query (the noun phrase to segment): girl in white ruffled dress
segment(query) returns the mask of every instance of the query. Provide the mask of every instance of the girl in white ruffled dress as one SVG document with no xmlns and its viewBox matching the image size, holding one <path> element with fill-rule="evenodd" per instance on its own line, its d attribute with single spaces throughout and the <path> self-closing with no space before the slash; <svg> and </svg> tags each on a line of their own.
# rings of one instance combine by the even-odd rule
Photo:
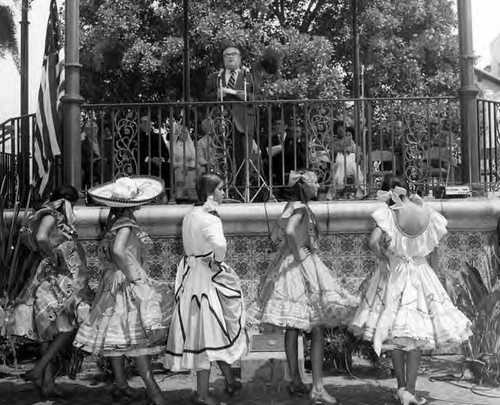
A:
<svg viewBox="0 0 500 405">
<path fill-rule="evenodd" d="M 289 183 L 296 195 L 296 201 L 289 202 L 280 218 L 273 238 L 279 244 L 278 251 L 270 266 L 261 289 L 260 300 L 260 308 L 254 318 L 264 324 L 269 324 L 286 329 L 285 336 L 285 350 L 292 380 L 288 388 L 289 394 L 301 396 L 308 395 L 313 401 L 329 404 L 337 404 L 336 399 L 327 392 L 324 386 L 322 375 L 324 343 L 323 334 L 323 326 L 335 326 L 350 323 L 359 301 L 343 287 L 330 269 L 326 267 L 316 252 L 319 235 L 319 228 L 314 215 L 307 202 L 316 196 L 319 186 L 316 174 L 310 171 L 290 171 Z M 302 383 L 298 363 L 298 336 L 301 331 L 311 332 L 312 337 L 311 348 L 311 357 L 313 380 L 313 386 L 311 390 Z"/>
<path fill-rule="evenodd" d="M 227 246 L 221 222 L 216 210 L 224 198 L 223 179 L 215 173 L 206 173 L 199 176 L 196 187 L 199 203 L 183 218 L 182 233 L 185 255 L 178 266 L 175 284 L 175 304 L 166 349 L 165 367 L 173 371 L 190 370 L 197 370 L 197 396 L 194 401 L 197 404 L 216 405 L 220 403 L 209 394 L 209 376 L 212 362 L 217 362 L 226 380 L 226 392 L 231 395 L 241 388 L 241 383 L 232 376 L 230 364 L 241 358 L 247 352 L 247 336 L 245 328 L 245 310 L 241 282 L 235 271 L 224 262 Z"/>
<path fill-rule="evenodd" d="M 454 342 L 458 343 L 466 341 L 471 334 L 470 321 L 453 304 L 426 258 L 438 245 L 440 240 L 447 232 L 447 220 L 440 214 L 424 204 L 418 196 L 408 197 L 400 179 L 396 177 L 386 177 L 377 196 L 381 200 L 386 201 L 388 205 L 375 211 L 372 216 L 376 224 L 369 241 L 370 247 L 379 259 L 379 267 L 362 295 L 362 300 L 351 325 L 353 332 L 365 339 L 373 342 L 377 355 L 383 349 L 392 350 L 392 358 L 398 384 L 397 398 L 405 405 L 426 403 L 426 399 L 415 397 L 415 387 L 422 349 L 432 349 Z"/>
</svg>

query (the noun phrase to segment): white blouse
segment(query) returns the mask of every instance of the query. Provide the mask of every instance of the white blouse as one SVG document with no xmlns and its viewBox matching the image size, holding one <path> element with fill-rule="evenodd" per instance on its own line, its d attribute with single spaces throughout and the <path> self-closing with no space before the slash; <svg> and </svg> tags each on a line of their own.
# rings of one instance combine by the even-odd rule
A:
<svg viewBox="0 0 500 405">
<path fill-rule="evenodd" d="M 184 218 L 182 228 L 183 245 L 186 255 L 191 256 L 199 256 L 206 255 L 213 251 L 215 261 L 224 261 L 227 247 L 227 244 L 220 218 L 206 211 L 205 207 L 195 206 Z"/>
</svg>

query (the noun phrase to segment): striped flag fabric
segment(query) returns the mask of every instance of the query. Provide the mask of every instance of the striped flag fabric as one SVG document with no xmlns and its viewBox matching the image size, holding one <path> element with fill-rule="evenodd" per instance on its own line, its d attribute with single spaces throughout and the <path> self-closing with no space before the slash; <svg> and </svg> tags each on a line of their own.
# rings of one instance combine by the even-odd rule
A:
<svg viewBox="0 0 500 405">
<path fill-rule="evenodd" d="M 34 131 L 33 170 L 35 188 L 42 198 L 54 184 L 55 168 L 55 157 L 61 154 L 59 145 L 62 140 L 62 109 L 61 100 L 64 95 L 64 63 L 63 48 L 60 42 L 60 35 L 57 4 L 55 0 L 51 0 L 46 35 L 45 48 L 36 114 L 36 123 Z"/>
</svg>

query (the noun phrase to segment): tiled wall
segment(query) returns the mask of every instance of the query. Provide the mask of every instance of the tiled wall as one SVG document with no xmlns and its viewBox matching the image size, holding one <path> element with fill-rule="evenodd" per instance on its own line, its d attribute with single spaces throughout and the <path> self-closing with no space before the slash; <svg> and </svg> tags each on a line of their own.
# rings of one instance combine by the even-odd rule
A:
<svg viewBox="0 0 500 405">
<path fill-rule="evenodd" d="M 319 254 L 326 264 L 343 282 L 352 292 L 356 293 L 363 279 L 375 269 L 376 259 L 368 248 L 368 234 L 343 234 L 324 234 L 319 242 Z M 438 264 L 436 271 L 443 282 L 445 273 L 454 279 L 467 262 L 478 268 L 484 278 L 488 277 L 488 260 L 494 262 L 494 250 L 497 243 L 496 231 L 455 231 L 448 234 L 443 240 L 438 250 Z M 247 302 L 252 301 L 258 292 L 259 281 L 269 267 L 269 255 L 273 248 L 268 236 L 228 236 L 228 250 L 226 260 L 241 277 Z M 154 278 L 166 280 L 173 284 L 177 265 L 183 253 L 181 237 L 168 237 L 153 240 L 152 244 L 148 246 L 145 264 L 146 269 Z M 87 255 L 87 259 L 93 274 L 91 284 L 95 287 L 99 280 L 101 268 L 98 255 L 98 241 L 87 240 L 83 242 Z"/>
</svg>

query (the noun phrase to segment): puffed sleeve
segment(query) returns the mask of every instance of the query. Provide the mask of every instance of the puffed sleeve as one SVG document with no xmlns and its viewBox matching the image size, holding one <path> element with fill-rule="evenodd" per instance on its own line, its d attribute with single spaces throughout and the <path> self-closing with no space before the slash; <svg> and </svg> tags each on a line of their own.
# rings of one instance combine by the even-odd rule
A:
<svg viewBox="0 0 500 405">
<path fill-rule="evenodd" d="M 206 240 L 208 240 L 212 248 L 215 260 L 220 262 L 224 260 L 227 248 L 227 242 L 224 234 L 221 219 L 211 214 L 207 214 L 207 219 L 203 225 L 202 232 Z"/>
</svg>

